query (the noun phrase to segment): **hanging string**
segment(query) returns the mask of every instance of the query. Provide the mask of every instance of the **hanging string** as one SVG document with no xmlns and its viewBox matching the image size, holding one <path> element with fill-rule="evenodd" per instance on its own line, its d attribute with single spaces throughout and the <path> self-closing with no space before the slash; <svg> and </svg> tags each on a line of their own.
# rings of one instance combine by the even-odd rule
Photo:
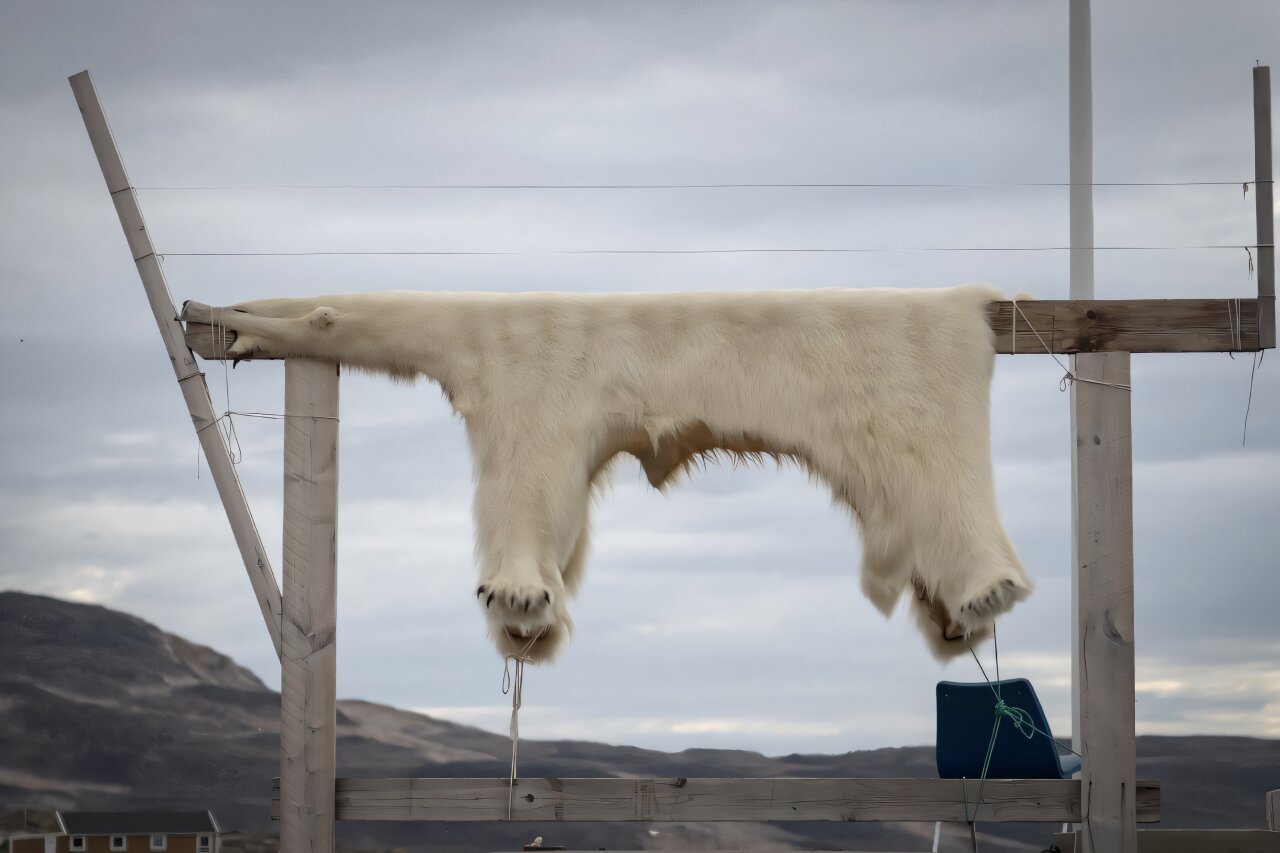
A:
<svg viewBox="0 0 1280 853">
<path fill-rule="evenodd" d="M 200 479 L 200 466 L 201 446 L 199 442 L 199 434 L 209 427 L 218 427 L 222 433 L 228 456 L 233 466 L 238 465 L 243 459 L 243 450 L 239 440 L 231 414 L 229 370 L 225 358 L 222 362 L 224 377 L 224 400 L 226 407 L 223 414 L 212 421 L 196 429 L 197 439 L 197 479 Z M 225 340 L 226 326 L 222 319 L 223 309 L 215 307 L 210 325 L 210 335 L 215 348 L 219 342 Z M 201 373 L 193 375 L 205 375 Z"/>
<path fill-rule="evenodd" d="M 238 465 L 243 459 L 243 451 L 235 428 L 234 419 L 225 415 L 215 420 L 215 423 L 226 421 L 222 428 L 232 465 Z M 215 340 L 225 340 L 226 328 L 224 319 L 225 309 L 216 307 L 213 311 L 213 324 L 211 324 L 211 335 L 216 335 Z M 230 369 L 226 359 L 222 359 L 221 364 L 224 377 L 224 399 L 227 412 L 231 411 L 230 386 Z"/>
<path fill-rule="evenodd" d="M 504 695 L 510 694 L 512 698 L 512 711 L 510 721 L 511 757 L 508 802 L 508 820 L 512 820 L 514 791 L 518 773 L 518 744 L 519 740 L 518 717 L 522 702 L 524 666 L 531 659 L 528 654 L 535 643 L 545 635 L 547 629 L 543 628 L 539 633 L 532 637 L 516 653 L 505 656 L 501 690 Z M 515 640 L 504 628 L 508 640 L 514 644 Z M 513 661 L 515 665 L 513 676 L 511 668 Z"/>
<path fill-rule="evenodd" d="M 1242 343 L 1241 303 L 1239 298 L 1235 299 L 1227 300 L 1226 304 L 1232 341 L 1233 350 L 1238 350 L 1242 349 Z M 1234 353 L 1227 354 L 1234 360 Z"/>
<path fill-rule="evenodd" d="M 1260 350 L 1253 356 L 1250 380 L 1242 433 L 1242 447 L 1247 445 L 1247 429 L 1249 416 L 1250 412 L 1255 379 L 1257 371 L 1265 355 L 1265 351 Z"/>
<path fill-rule="evenodd" d="M 967 786 L 962 786 L 966 820 L 969 824 L 971 840 L 975 853 L 977 849 L 976 830 L 976 816 L 982 804 L 982 795 L 1002 720 L 1009 718 L 1015 729 L 1030 741 L 1037 733 L 1050 740 L 1057 746 L 1083 759 L 1082 755 L 1059 741 L 1047 732 L 1039 729 L 1030 714 L 1023 709 L 1007 704 L 1002 697 L 1002 684 L 999 672 L 998 636 L 994 622 L 992 632 L 996 679 L 993 684 L 971 643 L 967 644 L 974 660 L 995 698 L 993 709 L 995 717 L 980 777 L 976 800 L 971 814 L 967 794 Z"/>
<path fill-rule="evenodd" d="M 234 416 L 264 419 L 282 420 L 292 417 L 314 420 L 341 420 L 336 416 L 311 415 L 291 415 L 284 413 L 237 411 L 231 409 L 229 369 L 227 365 L 229 359 L 223 358 L 221 362 L 224 375 L 224 401 L 227 408 L 210 422 L 196 428 L 197 439 L 206 428 L 217 427 L 222 432 L 230 461 L 236 466 L 243 461 L 244 455 L 234 421 Z M 217 351 L 221 343 L 225 342 L 228 330 L 223 319 L 225 308 L 214 308 L 210 325 L 211 351 Z M 197 442 L 197 479 L 200 477 L 201 446 Z M 180 378 L 180 382 L 199 376 L 206 376 L 203 372 L 198 371 Z"/>
</svg>

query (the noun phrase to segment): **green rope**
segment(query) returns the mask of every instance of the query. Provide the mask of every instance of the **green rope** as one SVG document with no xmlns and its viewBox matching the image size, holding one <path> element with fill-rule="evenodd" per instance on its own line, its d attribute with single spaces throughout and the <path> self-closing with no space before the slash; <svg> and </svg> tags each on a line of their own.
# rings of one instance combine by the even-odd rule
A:
<svg viewBox="0 0 1280 853">
<path fill-rule="evenodd" d="M 1030 741 L 1039 730 L 1034 724 L 1030 715 L 1023 709 L 1006 704 L 1003 700 L 998 698 L 995 707 L 996 721 L 998 726 L 1000 716 L 1006 716 L 1012 721 L 1016 730 Z"/>
<path fill-rule="evenodd" d="M 965 814 L 972 831 L 982 799 L 982 792 L 984 787 L 1002 719 L 1006 717 L 1010 719 L 1015 729 L 1028 740 L 1039 734 L 1049 739 L 1055 744 L 1082 758 L 1080 753 L 1062 743 L 1035 725 L 1029 713 L 1021 708 L 1005 703 L 1002 697 L 999 670 L 998 637 L 993 623 L 993 645 L 996 673 L 996 682 L 992 682 L 971 644 L 969 647 L 971 654 L 995 696 L 996 701 L 993 709 L 995 718 L 980 778 L 976 801 L 972 814 L 970 814 L 967 796 L 967 788 L 963 788 L 965 795 Z"/>
</svg>

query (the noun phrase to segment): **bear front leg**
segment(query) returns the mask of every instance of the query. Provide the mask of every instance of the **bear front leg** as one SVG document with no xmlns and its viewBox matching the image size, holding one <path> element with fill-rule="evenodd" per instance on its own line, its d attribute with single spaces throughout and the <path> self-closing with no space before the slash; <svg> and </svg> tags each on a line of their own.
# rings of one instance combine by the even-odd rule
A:
<svg viewBox="0 0 1280 853">
<path fill-rule="evenodd" d="M 924 633 L 935 656 L 941 660 L 968 653 L 972 646 L 991 638 L 996 618 L 1030 595 L 1032 586 L 1012 546 L 996 520 L 985 525 L 975 522 L 948 536 L 923 535 L 919 550 L 922 558 L 913 577 L 914 592 L 912 604 L 917 623 Z M 948 525 L 944 524 L 934 530 L 945 530 Z"/>
<path fill-rule="evenodd" d="M 307 300 L 263 300 L 230 307 L 214 307 L 193 301 L 185 302 L 179 319 L 188 322 L 201 323 L 235 332 L 236 339 L 223 355 L 234 359 L 254 357 L 275 358 L 310 358 L 333 359 L 330 330 L 339 317 L 338 310 L 328 306 L 309 306 Z M 288 309 L 298 312 L 296 316 L 281 315 Z"/>
<path fill-rule="evenodd" d="M 590 491 L 590 437 L 538 417 L 524 421 L 519 413 L 490 416 L 524 422 L 527 427 L 513 430 L 509 442 L 487 434 L 474 417 L 468 419 L 468 430 L 475 453 L 477 485 L 475 494 L 476 544 L 480 575 L 475 594 L 486 620 L 490 637 L 502 655 L 519 654 L 536 661 L 551 659 L 566 643 L 573 628 L 567 605 L 579 579 L 585 548 Z"/>
</svg>

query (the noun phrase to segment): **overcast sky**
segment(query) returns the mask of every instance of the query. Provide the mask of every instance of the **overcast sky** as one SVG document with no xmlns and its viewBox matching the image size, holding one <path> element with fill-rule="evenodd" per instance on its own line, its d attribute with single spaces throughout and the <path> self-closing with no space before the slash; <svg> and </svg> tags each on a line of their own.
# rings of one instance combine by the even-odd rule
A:
<svg viewBox="0 0 1280 853">
<path fill-rule="evenodd" d="M 1067 296 L 1066 252 L 898 252 L 847 254 L 251 258 L 179 256 L 196 252 L 786 248 L 1055 247 L 1067 243 L 1067 191 L 1053 187 L 652 190 L 279 190 L 266 185 L 920 182 L 1003 184 L 1067 180 L 1067 2 L 616 3 L 41 3 L 0 8 L 0 282 L 5 300 L 0 316 L 0 587 L 106 604 L 228 653 L 274 686 L 279 673 L 256 605 L 151 316 L 65 77 L 90 68 L 133 182 L 138 187 L 249 187 L 223 191 L 142 190 L 140 199 L 175 298 L 225 304 L 256 297 L 388 289 L 629 291 L 947 285 L 975 280 L 1049 299 Z M 887 622 L 858 593 L 859 544 L 843 513 L 798 471 L 708 469 L 665 496 L 652 492 L 629 461 L 595 511 L 595 543 L 572 646 L 555 665 L 528 672 L 521 733 L 673 748 L 728 745 L 781 754 L 932 742 L 935 681 L 981 679 L 971 659 L 939 666 L 901 613 Z M 1247 446 L 1241 446 L 1251 359 L 1221 355 L 1134 356 L 1138 732 L 1280 735 L 1280 523 L 1280 365 L 1266 359 L 1254 383 Z M 463 429 L 434 388 L 349 374 L 342 385 L 338 692 L 503 730 L 510 710 L 472 592 L 470 473 Z M 1276 59 L 1280 4 L 1147 1 L 1094 4 L 1095 174 L 1097 182 L 1245 181 L 1253 177 L 1250 67 Z M 1051 359 L 1001 356 L 993 389 L 994 462 L 1004 521 L 1039 589 L 999 623 L 1002 674 L 1030 676 L 1061 733 L 1070 723 L 1070 552 L 1069 407 Z M 1254 200 L 1233 186 L 1099 188 L 1095 194 L 1098 245 L 1180 246 L 1254 243 Z M 1100 251 L 1096 287 L 1099 297 L 1253 296 L 1244 250 Z M 242 476 L 267 546 L 279 551 L 281 436 L 278 422 L 237 419 Z M 282 405 L 281 366 L 207 367 L 216 408 L 277 413 Z"/>
</svg>

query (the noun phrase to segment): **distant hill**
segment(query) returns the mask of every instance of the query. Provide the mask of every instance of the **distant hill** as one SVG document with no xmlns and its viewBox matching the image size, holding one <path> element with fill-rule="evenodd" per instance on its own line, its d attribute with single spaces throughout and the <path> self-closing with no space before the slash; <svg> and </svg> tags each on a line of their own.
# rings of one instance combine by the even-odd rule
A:
<svg viewBox="0 0 1280 853">
<path fill-rule="evenodd" d="M 211 808 L 224 825 L 256 833 L 273 831 L 268 802 L 271 778 L 278 775 L 279 695 L 227 657 L 117 611 L 16 592 L 0 593 L 0 814 L 25 809 Z M 930 847 L 932 824 L 707 824 L 678 826 L 633 824 L 409 824 L 340 823 L 342 843 L 356 848 L 515 849 L 536 835 L 577 849 L 770 848 L 921 850 Z M 525 776 L 841 776 L 902 777 L 935 775 L 932 746 L 883 749 L 834 755 L 795 755 L 773 758 L 746 751 L 696 749 L 672 753 L 578 741 L 521 741 L 521 770 Z M 1280 787 L 1280 741 L 1224 737 L 1139 737 L 1139 776 L 1162 779 L 1165 827 L 1264 828 L 1263 792 Z M 509 768 L 510 742 L 503 736 L 370 702 L 342 701 L 338 705 L 339 774 L 355 776 L 505 776 Z M 984 850 L 1040 850 L 1055 826 L 986 824 Z M 958 838 L 964 827 L 948 827 Z"/>
</svg>

